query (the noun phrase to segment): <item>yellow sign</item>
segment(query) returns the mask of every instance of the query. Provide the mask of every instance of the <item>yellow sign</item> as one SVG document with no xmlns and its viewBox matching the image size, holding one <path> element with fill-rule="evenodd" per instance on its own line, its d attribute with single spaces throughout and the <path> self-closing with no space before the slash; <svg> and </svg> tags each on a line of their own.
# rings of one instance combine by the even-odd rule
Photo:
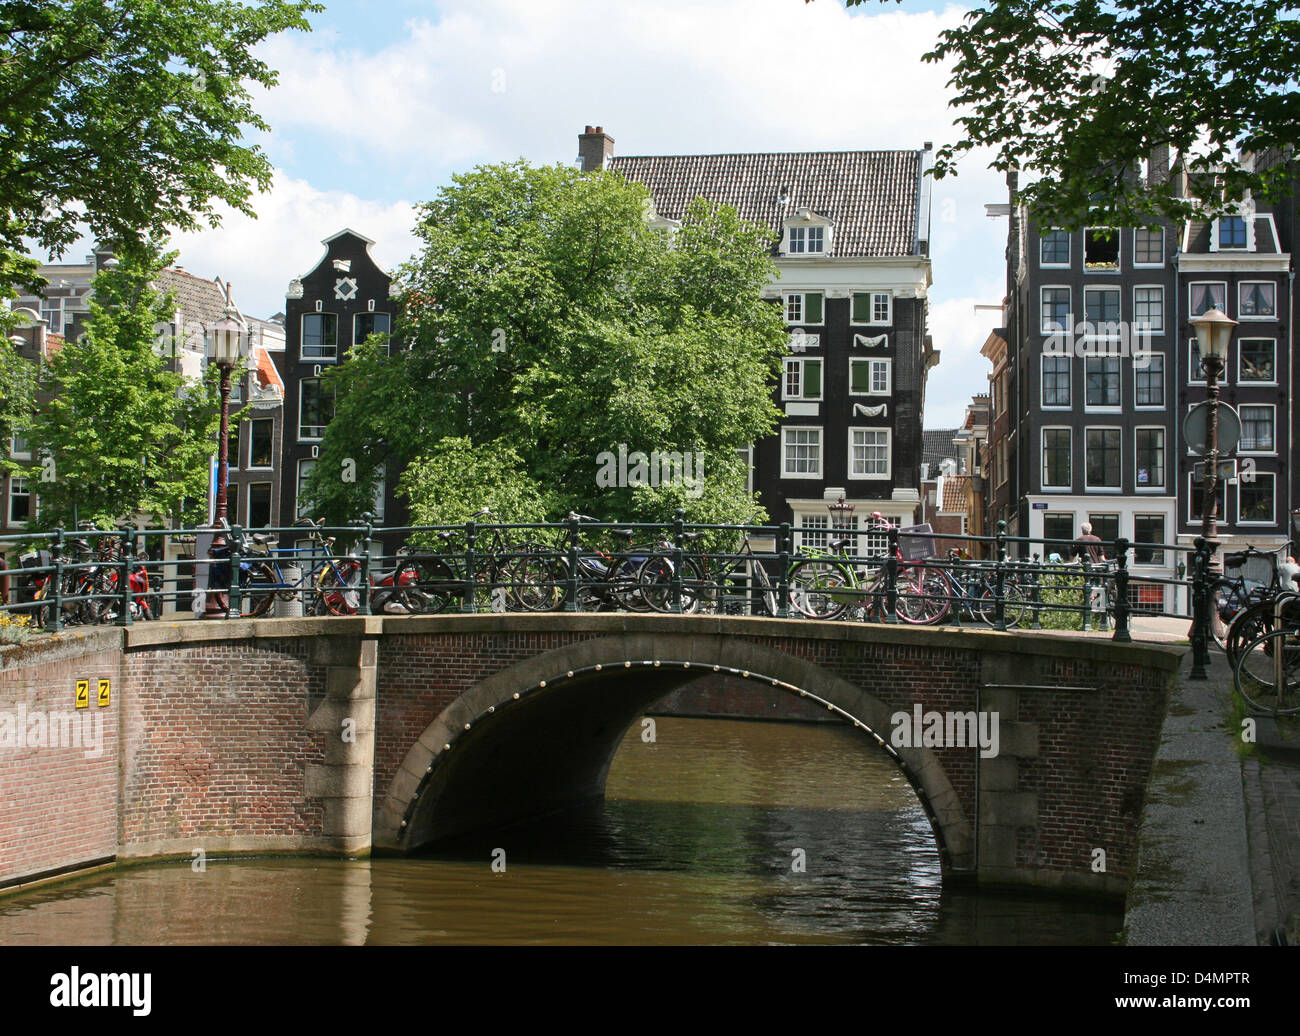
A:
<svg viewBox="0 0 1300 1036">
<path fill-rule="evenodd" d="M 87 708 L 89 704 L 89 680 L 77 680 L 75 686 L 75 704 L 77 709 Z"/>
<path fill-rule="evenodd" d="M 98 680 L 98 707 L 107 707 L 110 703 L 110 698 L 111 688 L 110 679 L 106 678 L 102 678 Z"/>
</svg>

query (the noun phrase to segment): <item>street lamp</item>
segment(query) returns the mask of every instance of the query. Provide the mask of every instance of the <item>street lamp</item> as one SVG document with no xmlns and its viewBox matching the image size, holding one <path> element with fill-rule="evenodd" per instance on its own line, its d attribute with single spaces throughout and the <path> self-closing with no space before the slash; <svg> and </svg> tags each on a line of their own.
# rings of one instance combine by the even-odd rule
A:
<svg viewBox="0 0 1300 1036">
<path fill-rule="evenodd" d="M 1218 427 L 1218 405 L 1219 389 L 1218 380 L 1226 365 L 1228 346 L 1232 330 L 1238 324 L 1216 307 L 1190 320 L 1197 337 L 1202 365 L 1206 373 L 1207 399 L 1210 404 L 1207 410 L 1207 429 L 1208 463 L 1202 509 L 1202 534 L 1211 550 L 1211 570 L 1218 570 L 1217 547 L 1217 495 L 1219 460 Z"/>
<path fill-rule="evenodd" d="M 220 395 L 221 399 L 217 481 L 214 517 L 215 533 L 212 544 L 213 552 L 228 545 L 221 529 L 227 517 L 228 446 L 229 430 L 229 404 L 231 372 L 240 359 L 241 343 L 245 330 L 244 325 L 235 319 L 233 307 L 227 306 L 222 319 L 214 324 L 208 337 L 208 358 L 220 369 Z M 223 592 L 214 593 L 211 587 L 205 597 L 204 618 L 225 618 L 229 609 Z"/>
</svg>

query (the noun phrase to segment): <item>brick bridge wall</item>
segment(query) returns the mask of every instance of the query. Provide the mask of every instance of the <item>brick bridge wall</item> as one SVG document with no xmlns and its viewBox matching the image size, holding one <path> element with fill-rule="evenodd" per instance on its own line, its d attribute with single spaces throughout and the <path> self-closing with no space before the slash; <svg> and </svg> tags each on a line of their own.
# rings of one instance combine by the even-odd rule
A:
<svg viewBox="0 0 1300 1036">
<path fill-rule="evenodd" d="M 69 635 L 0 651 L 0 713 L 70 706 L 74 680 L 112 675 L 112 700 L 104 714 L 104 752 L 92 760 L 77 749 L 0 749 L 0 887 L 111 858 L 268 851 L 367 852 L 384 802 L 414 744 L 462 695 L 495 674 L 587 644 L 587 649 L 645 655 L 649 627 L 664 658 L 706 632 L 735 651 L 770 651 L 873 695 L 886 710 L 998 710 L 1002 754 L 982 761 L 973 748 L 934 749 L 956 799 L 952 805 L 977 831 L 980 875 L 989 880 L 1076 887 L 1121 894 L 1134 860 L 1134 835 L 1176 655 L 1167 649 L 1040 636 L 693 617 L 551 616 L 462 616 L 158 624 Z M 746 685 L 760 715 L 771 707 L 776 688 L 718 678 L 692 701 L 743 715 Z M 1093 848 L 1106 848 L 1108 873 L 1099 879 L 1087 877 Z"/>
</svg>

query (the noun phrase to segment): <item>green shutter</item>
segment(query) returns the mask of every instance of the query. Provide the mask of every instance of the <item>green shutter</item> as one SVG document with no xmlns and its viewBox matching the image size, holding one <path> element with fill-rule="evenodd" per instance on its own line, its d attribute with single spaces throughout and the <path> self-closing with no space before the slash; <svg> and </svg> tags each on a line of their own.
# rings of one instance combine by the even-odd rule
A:
<svg viewBox="0 0 1300 1036">
<path fill-rule="evenodd" d="M 803 394 L 805 398 L 820 398 L 822 391 L 822 361 L 818 359 L 806 359 L 804 363 L 804 381 Z"/>
<path fill-rule="evenodd" d="M 850 371 L 851 375 L 851 382 L 850 391 L 855 394 L 867 394 L 870 390 L 870 361 L 854 359 L 851 363 Z"/>
<path fill-rule="evenodd" d="M 852 321 L 856 323 L 869 323 L 871 318 L 871 293 L 852 293 Z"/>
<path fill-rule="evenodd" d="M 821 324 L 823 320 L 823 294 L 818 292 L 805 293 L 805 303 L 804 324 Z"/>
</svg>

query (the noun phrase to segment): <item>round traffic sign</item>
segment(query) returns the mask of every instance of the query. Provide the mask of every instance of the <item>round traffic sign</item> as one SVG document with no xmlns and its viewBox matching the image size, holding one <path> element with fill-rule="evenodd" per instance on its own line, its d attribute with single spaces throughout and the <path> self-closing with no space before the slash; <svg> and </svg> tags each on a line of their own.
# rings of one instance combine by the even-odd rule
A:
<svg viewBox="0 0 1300 1036">
<path fill-rule="evenodd" d="M 1211 401 L 1207 400 L 1193 406 L 1184 419 L 1183 428 L 1185 442 L 1194 453 L 1204 456 L 1208 453 L 1208 423 Z M 1233 407 L 1221 401 L 1217 401 L 1218 408 L 1217 419 L 1218 450 L 1221 456 L 1236 450 L 1241 434 L 1241 423 L 1239 415 Z"/>
</svg>

